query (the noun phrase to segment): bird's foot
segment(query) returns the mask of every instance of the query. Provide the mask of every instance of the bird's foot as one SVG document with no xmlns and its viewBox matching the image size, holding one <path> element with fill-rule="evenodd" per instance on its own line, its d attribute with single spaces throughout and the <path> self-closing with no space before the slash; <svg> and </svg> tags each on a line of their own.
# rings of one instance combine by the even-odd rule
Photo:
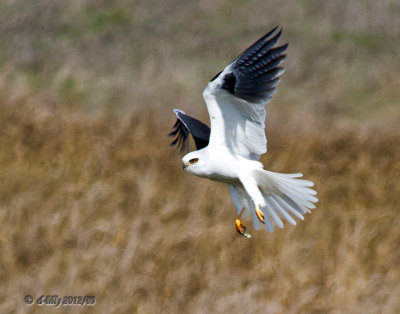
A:
<svg viewBox="0 0 400 314">
<path fill-rule="evenodd" d="M 246 227 L 240 219 L 241 218 L 237 218 L 235 222 L 235 226 L 238 236 L 242 236 L 247 238 L 251 238 L 251 235 L 247 233 L 245 233 L 246 229 Z"/>
<path fill-rule="evenodd" d="M 238 235 L 242 235 L 243 236 L 246 230 L 246 227 L 238 217 L 235 222 L 236 231 Z"/>
<path fill-rule="evenodd" d="M 235 222 L 235 226 L 238 236 L 241 236 L 249 238 L 252 236 L 249 234 L 245 233 L 246 229 L 246 227 L 241 220 L 241 217 L 243 212 L 245 208 L 243 208 L 237 218 Z"/>
<path fill-rule="evenodd" d="M 256 204 L 255 207 L 255 212 L 257 216 L 261 223 L 265 224 L 264 218 L 264 214 L 263 213 L 260 209 L 258 204 Z"/>
</svg>

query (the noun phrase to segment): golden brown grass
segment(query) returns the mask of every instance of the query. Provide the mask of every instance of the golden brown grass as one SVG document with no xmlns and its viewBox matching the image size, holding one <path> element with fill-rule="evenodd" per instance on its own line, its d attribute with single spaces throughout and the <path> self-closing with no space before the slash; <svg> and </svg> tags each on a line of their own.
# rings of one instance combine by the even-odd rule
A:
<svg viewBox="0 0 400 314">
<path fill-rule="evenodd" d="M 398 55 L 400 32 L 397 1 L 316 2 L 250 1 L 235 6 L 229 1 L 202 1 L 197 4 L 178 0 L 162 2 L 108 1 L 58 1 L 37 0 L 34 5 L 16 1 L 0 2 L 0 37 L 5 42 L 0 51 L 0 313 L 54 312 L 54 308 L 25 305 L 24 295 L 96 295 L 96 306 L 83 309 L 97 313 L 400 313 L 400 129 Z M 253 232 L 250 240 L 235 237 L 234 224 L 235 214 L 225 185 L 190 176 L 182 171 L 178 152 L 168 146 L 167 134 L 175 119 L 170 109 L 177 107 L 208 121 L 200 93 L 208 79 L 259 35 L 278 23 L 284 25 L 284 41 L 290 41 L 285 75 L 272 102 L 267 107 L 268 154 L 261 157 L 266 169 L 281 172 L 303 172 L 306 179 L 314 180 L 320 201 L 316 210 L 295 226 L 287 225 L 271 234 L 265 231 Z M 63 307 L 59 311 L 75 311 L 76 307 Z"/>
<path fill-rule="evenodd" d="M 300 170 L 316 183 L 320 201 L 318 208 L 295 227 L 290 225 L 271 234 L 264 231 L 254 232 L 251 240 L 236 238 L 233 227 L 234 211 L 225 186 L 189 176 L 182 171 L 177 151 L 169 149 L 165 134 L 173 121 L 172 116 L 161 124 L 153 122 L 152 113 L 112 117 L 108 113 L 92 117 L 69 110 L 32 107 L 28 96 L 11 99 L 6 94 L 7 89 L 4 85 L 1 91 L 0 143 L 1 249 L 0 291 L 1 313 L 40 311 L 38 306 L 27 307 L 22 300 L 25 295 L 96 295 L 95 312 L 122 313 L 188 312 L 192 313 L 242 311 L 257 313 L 307 312 L 394 313 L 399 311 L 400 276 L 399 181 L 400 136 L 369 129 L 362 131 L 315 125 L 321 133 L 298 132 L 294 137 L 273 128 L 270 132 L 269 153 L 262 159 L 268 169 L 287 172 Z"/>
</svg>

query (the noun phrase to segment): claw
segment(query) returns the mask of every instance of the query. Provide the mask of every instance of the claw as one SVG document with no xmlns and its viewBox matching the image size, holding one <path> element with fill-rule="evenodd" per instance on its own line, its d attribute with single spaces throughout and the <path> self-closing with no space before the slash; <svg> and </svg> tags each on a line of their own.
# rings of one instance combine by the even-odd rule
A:
<svg viewBox="0 0 400 314">
<path fill-rule="evenodd" d="M 263 212 L 260 209 L 258 204 L 256 204 L 255 207 L 255 211 L 257 216 L 261 223 L 265 224 L 264 220 L 264 216 Z"/>
<path fill-rule="evenodd" d="M 246 226 L 241 222 L 240 217 L 236 219 L 235 223 L 236 231 L 238 235 L 238 236 L 242 236 L 247 238 L 251 238 L 251 235 L 247 233 L 245 233 L 246 229 Z"/>
<path fill-rule="evenodd" d="M 236 232 L 237 230 L 238 235 L 242 235 L 243 236 L 246 230 L 246 227 L 238 217 L 235 222 Z"/>
</svg>

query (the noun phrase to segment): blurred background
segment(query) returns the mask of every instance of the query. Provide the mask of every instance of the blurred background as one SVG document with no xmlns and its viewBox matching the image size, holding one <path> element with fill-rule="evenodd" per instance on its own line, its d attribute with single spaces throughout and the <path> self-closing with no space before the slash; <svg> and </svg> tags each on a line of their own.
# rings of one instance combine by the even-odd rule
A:
<svg viewBox="0 0 400 314">
<path fill-rule="evenodd" d="M 55 310 L 51 307 L 24 304 L 24 295 L 96 296 L 96 306 L 62 307 L 61 312 L 77 311 L 105 313 L 400 313 L 400 307 L 400 57 L 400 2 L 395 0 L 323 1 L 310 0 L 292 1 L 211 1 L 51 0 L 22 1 L 4 0 L 0 4 L 0 313 L 35 313 Z M 234 229 L 235 212 L 225 185 L 194 177 L 182 171 L 179 151 L 170 147 L 167 135 L 175 121 L 172 108 L 180 108 L 208 123 L 208 116 L 201 94 L 208 81 L 253 42 L 276 25 L 284 26 L 280 44 L 289 42 L 284 74 L 273 99 L 267 106 L 268 154 L 261 157 L 266 169 L 279 172 L 300 172 L 315 183 L 320 201 L 316 210 L 296 226 L 288 225 L 270 234 L 263 230 L 252 233 L 252 239 L 237 238 Z"/>
</svg>

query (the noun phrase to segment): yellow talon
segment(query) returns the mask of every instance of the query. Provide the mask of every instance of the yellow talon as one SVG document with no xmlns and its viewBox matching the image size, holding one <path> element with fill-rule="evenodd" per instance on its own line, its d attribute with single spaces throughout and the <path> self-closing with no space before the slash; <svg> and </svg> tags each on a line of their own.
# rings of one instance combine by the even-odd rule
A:
<svg viewBox="0 0 400 314">
<path fill-rule="evenodd" d="M 235 222 L 236 232 L 237 230 L 238 235 L 240 235 L 244 236 L 245 230 L 246 232 L 246 227 L 238 217 Z"/>
<path fill-rule="evenodd" d="M 251 238 L 251 235 L 247 233 L 245 233 L 246 229 L 246 227 L 241 220 L 242 213 L 243 213 L 245 208 L 243 208 L 240 213 L 236 220 L 235 221 L 235 225 L 236 231 L 238 235 L 238 236 L 242 236 L 247 238 Z"/>
<path fill-rule="evenodd" d="M 258 204 L 256 204 L 255 207 L 255 211 L 257 216 L 261 223 L 265 224 L 264 220 L 264 216 L 263 212 L 260 209 Z"/>
</svg>

